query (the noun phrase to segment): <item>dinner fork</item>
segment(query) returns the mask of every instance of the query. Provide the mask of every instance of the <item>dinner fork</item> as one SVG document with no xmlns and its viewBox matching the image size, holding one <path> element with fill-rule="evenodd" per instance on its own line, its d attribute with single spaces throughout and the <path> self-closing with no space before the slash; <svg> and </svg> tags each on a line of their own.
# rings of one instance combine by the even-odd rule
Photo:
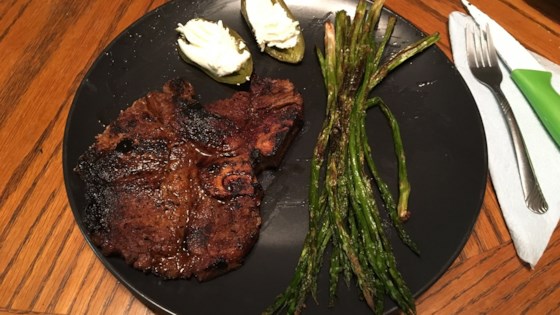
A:
<svg viewBox="0 0 560 315">
<path fill-rule="evenodd" d="M 493 44 L 489 29 L 487 24 L 485 32 L 472 22 L 466 28 L 466 35 L 467 57 L 469 68 L 475 78 L 489 88 L 493 93 L 498 102 L 502 112 L 505 117 L 513 145 L 525 200 L 527 207 L 532 211 L 540 214 L 544 213 L 548 210 L 548 206 L 542 192 L 531 163 L 526 146 L 515 117 L 509 104 L 500 86 L 502 79 L 502 74 L 498 62 L 497 54 Z"/>
</svg>

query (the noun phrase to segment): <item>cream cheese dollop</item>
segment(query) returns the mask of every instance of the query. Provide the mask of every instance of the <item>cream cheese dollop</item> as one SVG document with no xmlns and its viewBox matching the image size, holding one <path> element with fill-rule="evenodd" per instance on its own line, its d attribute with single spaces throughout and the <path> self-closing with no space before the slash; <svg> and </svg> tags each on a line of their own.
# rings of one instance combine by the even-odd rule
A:
<svg viewBox="0 0 560 315">
<path fill-rule="evenodd" d="M 190 60 L 219 77 L 222 77 L 239 71 L 245 62 L 249 60 L 251 56 L 243 41 L 238 41 L 230 34 L 228 29 L 223 24 L 221 20 L 214 22 L 202 19 L 193 19 L 188 21 L 185 25 L 179 23 L 176 29 L 181 35 L 178 40 L 178 45 L 181 50 Z"/>
<path fill-rule="evenodd" d="M 278 3 L 274 3 L 270 0 L 246 0 L 246 13 L 252 27 L 257 42 L 262 52 L 266 46 L 275 47 L 282 49 L 292 48 L 296 46 L 300 32 L 299 26 L 299 22 L 292 20 L 282 6 Z"/>
</svg>

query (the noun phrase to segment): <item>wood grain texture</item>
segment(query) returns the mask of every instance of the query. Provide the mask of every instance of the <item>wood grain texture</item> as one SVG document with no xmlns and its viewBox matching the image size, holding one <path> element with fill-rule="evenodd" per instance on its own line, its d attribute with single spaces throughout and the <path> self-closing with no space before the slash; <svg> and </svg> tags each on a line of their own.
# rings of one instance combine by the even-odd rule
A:
<svg viewBox="0 0 560 315">
<path fill-rule="evenodd" d="M 166 2 L 162 0 L 101 0 L 83 1 L 61 0 L 0 0 L 0 50 L 3 56 L 0 71 L 0 244 L 0 314 L 152 314 L 149 310 L 126 289 L 103 267 L 85 241 L 74 221 L 67 199 L 62 176 L 62 141 L 65 122 L 74 93 L 87 70 L 104 47 L 119 33 L 141 16 Z M 418 298 L 418 313 L 423 314 L 505 314 L 560 314 L 560 233 L 557 228 L 544 255 L 535 270 L 528 269 L 517 257 L 489 179 L 482 209 L 474 230 L 465 247 L 451 267 L 433 286 Z M 493 17 L 529 48 L 555 62 L 560 64 L 560 4 L 555 0 L 472 0 L 476 5 Z M 442 38 L 438 45 L 451 59 L 451 53 L 447 28 L 448 16 L 451 11 L 464 11 L 459 0 L 386 0 L 387 7 L 407 19 L 427 33 L 441 32 Z"/>
</svg>

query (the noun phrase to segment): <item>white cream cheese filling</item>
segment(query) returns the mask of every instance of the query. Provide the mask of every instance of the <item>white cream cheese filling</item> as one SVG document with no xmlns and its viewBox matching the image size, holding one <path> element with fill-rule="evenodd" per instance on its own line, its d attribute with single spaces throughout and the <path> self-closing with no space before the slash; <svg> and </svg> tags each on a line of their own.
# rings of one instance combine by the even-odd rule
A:
<svg viewBox="0 0 560 315">
<path fill-rule="evenodd" d="M 262 52 L 266 46 L 284 49 L 291 48 L 296 46 L 298 37 L 300 33 L 299 26 L 299 22 L 292 20 L 282 6 L 278 3 L 273 3 L 269 0 L 246 0 L 246 14 L 255 34 L 255 38 Z"/>
<path fill-rule="evenodd" d="M 179 47 L 186 56 L 195 63 L 219 77 L 222 77 L 239 71 L 243 65 L 250 57 L 249 51 L 245 49 L 245 45 L 242 41 L 238 42 L 223 25 L 222 21 L 214 22 L 201 19 L 192 19 L 184 25 L 178 24 L 177 30 L 181 35 L 178 40 Z"/>
</svg>

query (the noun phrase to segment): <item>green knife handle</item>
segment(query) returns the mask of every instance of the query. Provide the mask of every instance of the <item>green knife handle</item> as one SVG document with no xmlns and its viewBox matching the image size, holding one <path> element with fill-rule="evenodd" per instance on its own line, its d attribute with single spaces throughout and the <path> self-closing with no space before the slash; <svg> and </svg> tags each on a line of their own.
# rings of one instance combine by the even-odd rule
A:
<svg viewBox="0 0 560 315">
<path fill-rule="evenodd" d="M 560 95 L 554 89 L 551 84 L 552 75 L 550 72 L 534 70 L 516 69 L 511 72 L 511 77 L 525 96 L 541 121 L 558 146 L 560 147 Z"/>
</svg>

